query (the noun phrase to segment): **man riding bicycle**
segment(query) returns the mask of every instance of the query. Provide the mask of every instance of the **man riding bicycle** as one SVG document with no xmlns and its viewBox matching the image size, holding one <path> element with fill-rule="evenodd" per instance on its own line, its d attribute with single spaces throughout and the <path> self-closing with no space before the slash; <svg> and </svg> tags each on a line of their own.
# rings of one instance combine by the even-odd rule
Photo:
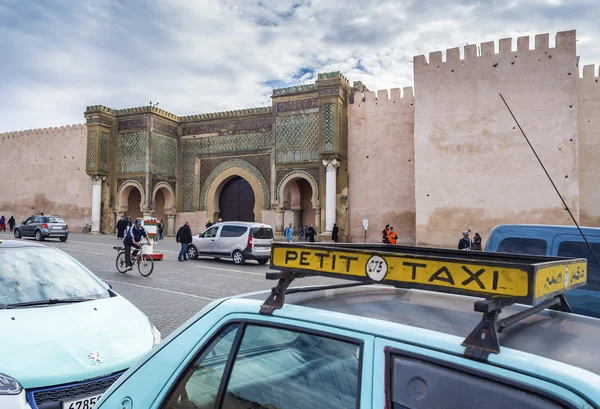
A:
<svg viewBox="0 0 600 409">
<path fill-rule="evenodd" d="M 150 241 L 147 234 L 146 230 L 141 226 L 141 220 L 136 220 L 135 224 L 127 228 L 123 241 L 125 249 L 125 253 L 126 271 L 132 270 L 133 266 L 131 257 L 136 257 L 139 249 L 141 248 L 140 244 L 142 237 L 146 238 L 148 245 L 150 245 Z M 135 248 L 132 256 L 131 252 L 131 247 Z"/>
</svg>

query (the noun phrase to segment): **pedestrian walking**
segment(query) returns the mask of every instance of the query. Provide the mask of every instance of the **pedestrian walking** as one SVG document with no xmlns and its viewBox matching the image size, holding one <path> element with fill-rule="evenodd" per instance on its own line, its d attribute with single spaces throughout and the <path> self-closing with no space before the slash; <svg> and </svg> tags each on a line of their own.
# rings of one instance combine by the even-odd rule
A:
<svg viewBox="0 0 600 409">
<path fill-rule="evenodd" d="M 176 235 L 176 242 L 181 244 L 181 248 L 178 257 L 178 261 L 187 261 L 187 249 L 190 243 L 192 243 L 192 233 L 189 222 L 185 222 L 185 224 L 181 227 L 179 229 Z"/>
<path fill-rule="evenodd" d="M 305 232 L 304 226 L 301 225 L 299 229 L 299 241 L 303 241 L 304 240 Z"/>
<path fill-rule="evenodd" d="M 385 244 L 390 244 L 389 237 L 389 228 L 390 226 L 391 225 L 387 224 L 382 232 L 382 242 Z"/>
<path fill-rule="evenodd" d="M 476 232 L 473 239 L 472 250 L 475 251 L 482 251 L 482 237 Z"/>
<path fill-rule="evenodd" d="M 458 245 L 458 249 L 461 250 L 471 250 L 472 242 L 470 238 L 469 239 L 470 230 L 467 230 L 462 232 L 463 236 L 459 241 Z"/>
<path fill-rule="evenodd" d="M 284 234 L 288 242 L 292 242 L 293 240 L 293 232 L 292 223 L 289 223 L 289 226 L 285 228 Z"/>
<path fill-rule="evenodd" d="M 390 226 L 389 229 L 388 234 L 388 238 L 389 244 L 391 244 L 395 245 L 397 242 L 398 236 L 393 227 Z"/>
<path fill-rule="evenodd" d="M 306 236 L 309 242 L 315 242 L 315 238 L 316 232 L 312 225 L 308 225 L 310 226 L 307 228 Z"/>
<path fill-rule="evenodd" d="M 11 232 L 12 232 L 16 223 L 16 222 L 13 216 L 12 215 L 8 221 L 8 224 Z"/>
<path fill-rule="evenodd" d="M 0 231 L 6 231 L 6 221 L 5 216 L 2 215 L 0 218 Z"/>
<path fill-rule="evenodd" d="M 339 228 L 336 223 L 334 223 L 332 231 L 332 241 L 336 243 L 338 242 L 339 234 Z"/>
<path fill-rule="evenodd" d="M 117 238 L 120 239 L 124 238 L 124 233 L 128 226 L 128 224 L 124 216 L 121 216 L 120 220 L 118 221 L 116 225 L 117 233 Z"/>
<path fill-rule="evenodd" d="M 164 238 L 164 224 L 163 219 L 160 219 L 160 220 L 157 225 L 158 239 L 159 240 L 163 240 Z"/>
<path fill-rule="evenodd" d="M 213 224 L 212 221 L 208 221 L 205 226 L 206 229 L 210 228 Z"/>
<path fill-rule="evenodd" d="M 131 215 L 128 215 L 127 220 L 126 218 L 127 226 L 128 227 L 132 226 L 133 222 L 132 221 Z"/>
</svg>

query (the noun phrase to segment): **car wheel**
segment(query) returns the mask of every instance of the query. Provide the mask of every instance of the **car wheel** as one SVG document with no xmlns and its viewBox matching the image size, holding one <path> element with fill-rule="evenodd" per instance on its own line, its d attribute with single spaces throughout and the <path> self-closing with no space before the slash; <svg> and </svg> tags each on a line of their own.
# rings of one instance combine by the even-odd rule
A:
<svg viewBox="0 0 600 409">
<path fill-rule="evenodd" d="M 40 230 L 37 230 L 35 233 L 35 239 L 36 241 L 40 241 L 44 240 L 44 238 Z"/>
<path fill-rule="evenodd" d="M 190 259 L 197 259 L 198 257 L 198 253 L 197 249 L 194 245 L 190 245 L 187 249 L 187 257 Z"/>
<path fill-rule="evenodd" d="M 268 261 L 268 259 L 260 259 L 256 261 L 261 265 L 263 265 L 267 263 Z"/>
<path fill-rule="evenodd" d="M 14 232 L 14 237 L 17 239 L 21 239 L 22 237 L 21 233 L 19 229 L 15 229 Z"/>
<path fill-rule="evenodd" d="M 239 250 L 235 250 L 232 255 L 232 259 L 233 257 L 234 264 L 239 265 L 244 264 L 245 261 L 243 253 Z"/>
<path fill-rule="evenodd" d="M 66 242 L 67 241 L 67 237 L 60 237 L 60 241 L 62 242 Z"/>
</svg>

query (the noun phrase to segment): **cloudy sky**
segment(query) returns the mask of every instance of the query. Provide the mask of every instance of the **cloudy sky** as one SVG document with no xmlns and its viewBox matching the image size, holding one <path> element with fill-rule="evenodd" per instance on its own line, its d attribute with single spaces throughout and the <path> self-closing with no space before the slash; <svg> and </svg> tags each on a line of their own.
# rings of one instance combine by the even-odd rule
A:
<svg viewBox="0 0 600 409">
<path fill-rule="evenodd" d="M 362 81 L 372 90 L 412 85 L 412 56 L 452 47 L 524 35 L 550 33 L 552 47 L 555 31 L 578 30 L 578 53 L 581 57 L 580 66 L 600 63 L 600 0 L 438 0 L 377 1 L 356 0 L 0 0 L 0 132 L 81 123 L 86 105 L 102 104 L 115 108 L 139 106 L 158 101 L 159 107 L 179 115 L 202 113 L 269 105 L 272 89 L 314 81 L 318 72 L 342 71 L 350 81 Z"/>
</svg>

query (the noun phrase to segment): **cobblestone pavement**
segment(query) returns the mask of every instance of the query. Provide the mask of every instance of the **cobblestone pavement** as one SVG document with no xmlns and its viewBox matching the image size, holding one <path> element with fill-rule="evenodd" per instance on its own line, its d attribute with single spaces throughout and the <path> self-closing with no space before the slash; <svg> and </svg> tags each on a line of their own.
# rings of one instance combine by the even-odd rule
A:
<svg viewBox="0 0 600 409">
<path fill-rule="evenodd" d="M 122 243 L 113 236 L 71 233 L 67 242 L 61 242 L 56 239 L 44 240 L 44 244 L 61 249 L 79 261 L 104 281 L 112 285 L 114 290 L 126 298 L 148 315 L 165 337 L 200 310 L 212 300 L 243 293 L 270 289 L 275 283 L 265 279 L 265 273 L 270 268 L 251 261 L 241 266 L 237 266 L 230 260 L 217 260 L 206 258 L 184 262 L 177 262 L 179 246 L 173 238 L 166 238 L 155 246 L 155 252 L 164 253 L 164 260 L 155 262 L 154 271 L 150 277 L 142 277 L 135 269 L 124 274 L 117 272 L 115 263 L 117 252 L 112 247 Z M 303 279 L 294 285 L 313 285 L 339 282 L 339 280 L 317 277 Z M 8 233 L 0 233 L 0 239 L 8 239 L 13 237 Z"/>
</svg>

